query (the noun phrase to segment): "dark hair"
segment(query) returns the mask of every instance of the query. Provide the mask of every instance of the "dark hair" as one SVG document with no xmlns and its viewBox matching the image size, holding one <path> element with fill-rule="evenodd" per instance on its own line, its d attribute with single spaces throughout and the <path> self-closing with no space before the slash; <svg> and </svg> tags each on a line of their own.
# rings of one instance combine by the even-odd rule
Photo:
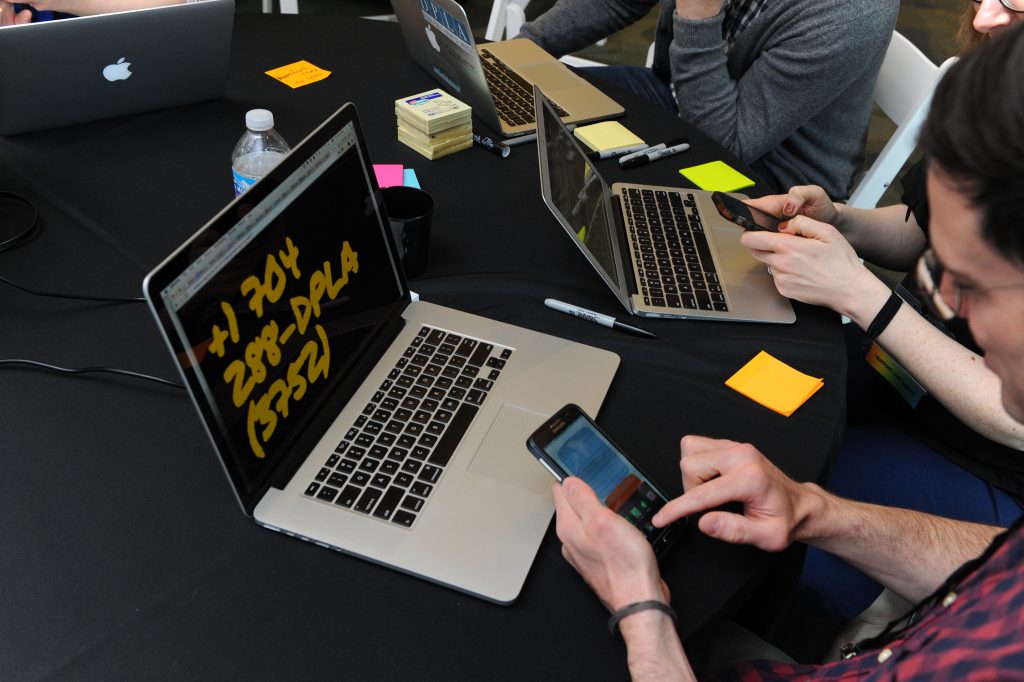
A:
<svg viewBox="0 0 1024 682">
<path fill-rule="evenodd" d="M 938 85 L 919 140 L 924 152 L 940 173 L 967 195 L 972 205 L 981 212 L 983 237 L 1007 258 L 1024 264 L 1024 74 L 1020 71 L 1024 63 L 1024 23 L 1020 23 L 969 52 L 953 65 Z"/>
</svg>

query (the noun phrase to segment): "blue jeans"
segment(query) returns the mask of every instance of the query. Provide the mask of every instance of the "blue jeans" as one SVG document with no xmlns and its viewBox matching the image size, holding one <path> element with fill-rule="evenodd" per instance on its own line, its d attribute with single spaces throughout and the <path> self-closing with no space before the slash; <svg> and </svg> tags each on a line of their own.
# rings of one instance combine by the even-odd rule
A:
<svg viewBox="0 0 1024 682">
<path fill-rule="evenodd" d="M 585 67 L 578 69 L 581 73 L 595 76 L 641 96 L 676 115 L 679 113 L 677 103 L 668 84 L 657 78 L 651 69 L 639 66 L 618 64 L 601 67 Z"/>
<path fill-rule="evenodd" d="M 1024 511 L 1015 498 L 961 468 L 945 457 L 895 427 L 881 424 L 861 424 L 848 427 L 827 487 L 831 492 L 853 500 L 914 510 L 956 519 L 1005 527 L 1013 523 Z M 881 585 L 845 562 L 821 550 L 809 547 L 800 581 L 801 592 L 827 611 L 836 624 L 848 621 L 866 609 L 882 591 Z"/>
</svg>

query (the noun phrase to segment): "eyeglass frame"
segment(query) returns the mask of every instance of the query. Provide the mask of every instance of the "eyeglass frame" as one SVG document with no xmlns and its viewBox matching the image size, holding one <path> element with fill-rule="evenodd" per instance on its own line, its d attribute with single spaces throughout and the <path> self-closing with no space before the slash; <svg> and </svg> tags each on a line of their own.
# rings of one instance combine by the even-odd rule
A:
<svg viewBox="0 0 1024 682">
<path fill-rule="evenodd" d="M 915 266 L 915 280 L 930 311 L 944 322 L 948 322 L 954 318 L 959 317 L 968 294 L 976 295 L 1002 289 L 1024 288 L 1024 282 L 1020 282 L 994 286 L 981 289 L 958 283 L 954 278 L 950 278 L 954 299 L 951 305 L 942 290 L 942 280 L 946 275 L 945 267 L 937 257 L 932 248 L 928 248 L 920 255 Z"/>
<path fill-rule="evenodd" d="M 1009 4 L 1013 0 L 999 0 L 1000 4 L 1005 8 L 1010 11 L 1017 13 L 1024 13 L 1024 8 L 1019 9 Z M 982 0 L 972 0 L 974 4 L 979 5 L 984 1 Z"/>
</svg>

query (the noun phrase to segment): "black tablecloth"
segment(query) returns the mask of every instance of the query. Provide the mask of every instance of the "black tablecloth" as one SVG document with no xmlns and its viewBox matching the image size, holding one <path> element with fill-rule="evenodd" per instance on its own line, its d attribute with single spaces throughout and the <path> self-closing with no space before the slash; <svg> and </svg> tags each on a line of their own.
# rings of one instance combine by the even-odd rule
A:
<svg viewBox="0 0 1024 682">
<path fill-rule="evenodd" d="M 262 530 L 241 513 L 184 392 L 111 377 L 64 377 L 39 371 L 0 369 L 0 679 L 78 679 L 224 678 L 621 679 L 626 673 L 622 644 L 608 638 L 603 608 L 563 558 L 550 531 L 517 604 L 502 608 L 365 562 Z M 660 339 L 639 339 L 556 313 L 541 304 L 549 296 L 615 315 L 625 314 L 540 201 L 534 145 L 517 146 L 506 160 L 477 147 L 431 163 L 396 141 L 393 100 L 435 86 L 408 58 L 395 25 L 311 16 L 239 16 L 236 20 L 230 80 L 225 100 L 0 140 L 0 190 L 20 191 L 36 202 L 44 222 L 42 234 L 20 249 L 0 255 L 0 274 L 30 287 L 95 294 L 138 295 L 143 276 L 231 199 L 230 154 L 249 108 L 270 107 L 283 136 L 295 143 L 346 100 L 357 102 L 374 161 L 412 166 L 436 201 L 430 267 L 411 286 L 427 300 L 615 351 L 623 360 L 598 420 L 670 494 L 679 494 L 678 439 L 687 432 L 752 441 L 797 480 L 820 479 L 841 432 L 846 362 L 837 318 L 828 311 L 797 305 L 798 322 L 789 326 L 683 321 L 642 321 Z M 119 367 L 174 378 L 173 366 L 145 307 L 42 299 L 4 287 L 0 291 L 0 358 L 29 358 L 62 365 Z M 686 636 L 744 603 L 772 563 L 769 555 L 712 541 L 691 532 L 662 564 Z M 722 382 L 761 349 L 826 382 L 824 388 L 787 420 L 726 388 Z M 689 134 L 694 146 L 688 154 L 623 174 L 613 160 L 601 163 L 611 177 L 680 185 L 677 168 L 719 158 L 744 166 L 684 124 L 625 93 L 609 89 L 628 108 L 623 123 L 649 141 Z M 301 58 L 333 72 L 325 81 L 293 91 L 262 73 Z"/>
</svg>

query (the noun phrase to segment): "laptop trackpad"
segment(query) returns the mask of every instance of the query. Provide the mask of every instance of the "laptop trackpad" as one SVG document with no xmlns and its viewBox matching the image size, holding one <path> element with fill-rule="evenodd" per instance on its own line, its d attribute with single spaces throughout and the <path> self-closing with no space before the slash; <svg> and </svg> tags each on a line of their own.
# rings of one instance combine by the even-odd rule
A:
<svg viewBox="0 0 1024 682">
<path fill-rule="evenodd" d="M 501 408 L 467 469 L 477 475 L 508 484 L 527 491 L 546 495 L 553 480 L 530 453 L 526 446 L 527 437 L 549 416 L 506 403 Z"/>
</svg>

